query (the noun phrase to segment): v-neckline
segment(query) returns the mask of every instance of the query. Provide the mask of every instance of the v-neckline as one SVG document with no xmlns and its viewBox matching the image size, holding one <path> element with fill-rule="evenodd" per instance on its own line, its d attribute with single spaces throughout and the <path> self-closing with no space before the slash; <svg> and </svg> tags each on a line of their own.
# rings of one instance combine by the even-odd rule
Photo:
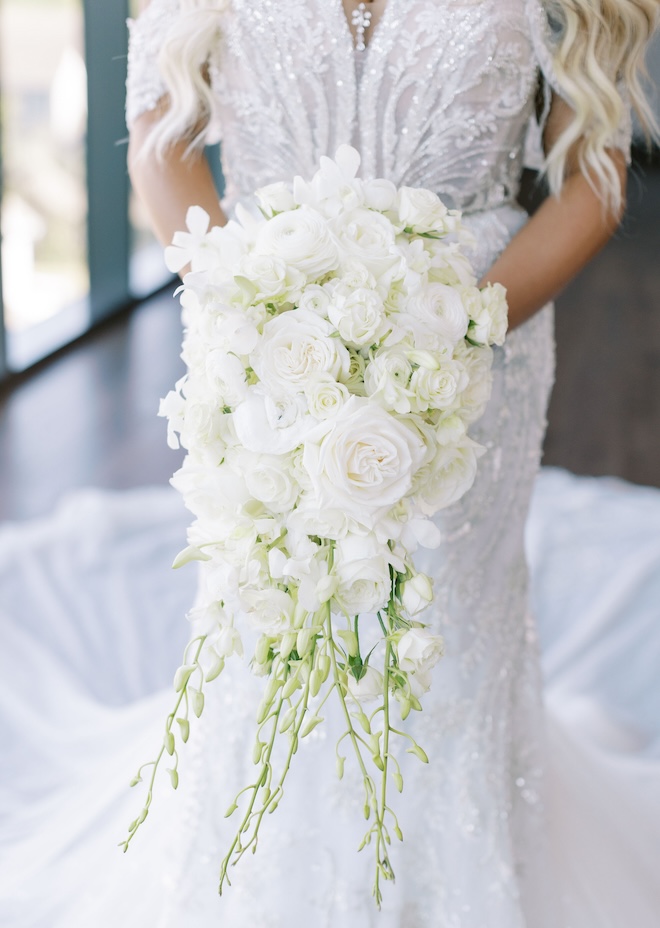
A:
<svg viewBox="0 0 660 928">
<path fill-rule="evenodd" d="M 371 34 L 369 40 L 365 42 L 365 48 L 359 51 L 355 44 L 355 37 L 351 28 L 350 20 L 344 7 L 343 0 L 335 0 L 337 7 L 337 12 L 340 17 L 343 24 L 345 37 L 347 37 L 348 41 L 354 60 L 363 64 L 369 56 L 371 47 L 374 42 L 380 35 L 382 25 L 388 17 L 391 8 L 397 0 L 387 0 L 379 18 L 371 30 Z"/>
</svg>

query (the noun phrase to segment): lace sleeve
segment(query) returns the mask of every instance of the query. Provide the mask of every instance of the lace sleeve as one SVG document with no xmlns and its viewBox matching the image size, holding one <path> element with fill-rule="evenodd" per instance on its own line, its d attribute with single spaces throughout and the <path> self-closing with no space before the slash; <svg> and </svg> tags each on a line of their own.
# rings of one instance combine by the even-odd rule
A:
<svg viewBox="0 0 660 928">
<path fill-rule="evenodd" d="M 129 128 L 142 113 L 154 109 L 160 99 L 166 92 L 166 87 L 159 72 L 158 63 L 158 56 L 166 36 L 180 13 L 179 0 L 151 0 L 150 5 L 134 20 L 128 20 L 129 40 L 126 91 L 126 121 Z"/>
<path fill-rule="evenodd" d="M 554 63 L 554 47 L 561 27 L 550 18 L 542 0 L 528 0 L 528 17 L 533 48 L 540 73 L 543 79 L 543 109 L 538 121 L 539 127 L 537 131 L 541 133 L 549 112 L 553 92 L 564 99 L 570 106 L 571 100 L 558 78 Z M 611 147 L 620 149 L 626 153 L 629 162 L 632 137 L 632 119 L 625 86 L 619 85 L 618 89 L 624 104 L 623 116 L 611 139 Z"/>
</svg>

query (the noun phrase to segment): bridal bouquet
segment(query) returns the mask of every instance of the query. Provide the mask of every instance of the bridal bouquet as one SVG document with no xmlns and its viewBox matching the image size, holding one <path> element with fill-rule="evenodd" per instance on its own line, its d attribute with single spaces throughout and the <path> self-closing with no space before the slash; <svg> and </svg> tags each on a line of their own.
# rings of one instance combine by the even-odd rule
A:
<svg viewBox="0 0 660 928">
<path fill-rule="evenodd" d="M 188 741 L 191 713 L 199 717 L 204 708 L 204 686 L 220 675 L 228 658 L 249 649 L 251 670 L 263 679 L 263 695 L 255 718 L 254 777 L 230 805 L 227 815 L 238 813 L 237 831 L 220 869 L 220 892 L 228 879 L 228 867 L 256 846 L 262 819 L 281 802 L 288 770 L 301 741 L 320 724 L 327 699 L 335 698 L 346 728 L 336 748 L 337 775 L 344 772 L 343 744 L 349 746 L 362 776 L 367 830 L 361 845 L 375 848 L 374 896 L 380 905 L 381 881 L 395 878 L 390 858 L 391 834 L 403 836 L 387 795 L 390 779 L 399 792 L 404 786 L 394 742 L 427 763 L 424 748 L 399 726 L 412 710 L 420 711 L 444 643 L 418 617 L 433 598 L 430 578 L 416 571 L 413 558 L 417 546 L 437 547 L 441 536 L 431 517 L 466 494 L 474 481 L 480 448 L 466 433 L 490 397 L 491 344 L 502 344 L 506 328 L 506 295 L 499 284 L 480 289 L 462 248 L 467 240 L 458 216 L 428 190 L 395 186 L 386 180 L 359 180 L 359 153 L 343 145 L 332 160 L 324 157 L 313 179 L 274 184 L 256 191 L 260 214 L 241 209 L 225 227 L 208 229 L 208 217 L 199 207 L 189 209 L 187 233 L 177 233 L 165 257 L 173 272 L 191 264 L 183 289 L 186 375 L 162 403 L 161 413 L 169 418 L 169 440 L 188 449 L 184 464 L 172 481 L 196 519 L 189 530 L 189 544 L 174 564 L 202 561 L 202 597 L 194 611 L 197 632 L 173 681 L 177 695 L 158 757 L 140 768 L 133 785 L 150 769 L 146 801 L 122 845 L 125 849 L 148 814 L 156 772 L 165 757 L 172 757 L 169 775 L 177 788 L 178 743 Z"/>
</svg>

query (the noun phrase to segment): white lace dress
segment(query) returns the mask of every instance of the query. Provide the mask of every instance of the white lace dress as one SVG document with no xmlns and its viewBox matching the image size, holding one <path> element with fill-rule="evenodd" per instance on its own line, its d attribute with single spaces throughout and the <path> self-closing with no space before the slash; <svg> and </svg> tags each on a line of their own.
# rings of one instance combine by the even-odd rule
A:
<svg viewBox="0 0 660 928">
<path fill-rule="evenodd" d="M 46 808 L 52 819 L 62 818 L 59 838 L 41 842 L 41 868 L 34 862 L 35 842 L 15 836 L 9 909 L 15 928 L 137 925 L 153 928 L 263 927 L 365 928 L 653 928 L 660 905 L 648 859 L 660 850 L 660 829 L 650 735 L 658 729 L 647 699 L 640 695 L 637 716 L 646 714 L 646 734 L 630 746 L 608 713 L 608 736 L 619 753 L 614 757 L 564 719 L 577 706 L 557 687 L 553 713 L 543 707 L 537 630 L 531 619 L 523 532 L 539 460 L 554 362 L 552 308 L 548 306 L 496 348 L 493 399 L 473 434 L 487 447 L 473 491 L 438 518 L 445 543 L 420 557 L 419 567 L 434 576 L 437 602 L 425 617 L 446 639 L 447 655 L 439 667 L 423 713 L 407 720 L 432 760 L 427 767 L 406 756 L 404 792 L 396 804 L 406 841 L 392 850 L 397 883 L 386 886 L 384 909 L 377 914 L 371 898 L 371 856 L 359 853 L 359 783 L 356 775 L 335 780 L 331 711 L 326 732 L 301 746 L 284 801 L 266 824 L 257 855 L 241 862 L 228 892 L 217 899 L 217 870 L 232 829 L 223 812 L 252 769 L 249 730 L 260 688 L 243 667 L 230 670 L 209 691 L 210 701 L 185 753 L 179 792 L 157 796 L 149 820 L 125 857 L 108 853 L 139 800 L 121 792 L 120 776 L 148 757 L 172 698 L 137 683 L 132 704 L 100 714 L 99 699 L 90 697 L 88 725 L 98 738 L 98 771 L 77 740 L 86 771 L 84 789 L 75 777 L 76 802 Z M 216 103 L 213 124 L 221 136 L 227 211 L 259 185 L 313 171 L 320 156 L 349 141 L 362 151 L 362 174 L 432 188 L 464 214 L 479 243 L 473 257 L 479 273 L 487 269 L 527 218 L 515 202 L 539 84 L 558 89 L 551 67 L 551 30 L 541 0 L 390 0 L 365 52 L 356 52 L 340 0 L 234 0 L 219 21 L 210 74 Z M 127 105 L 129 124 L 165 91 L 157 65 L 158 49 L 180 15 L 177 0 L 156 0 L 132 26 Z M 159 508 L 125 505 L 132 531 L 140 513 L 161 540 L 159 518 L 178 531 L 183 523 L 175 501 L 163 495 Z M 28 874 L 42 873 L 52 865 L 46 891 L 28 904 Z M 551 510 L 572 488 L 555 475 Z M 576 654 L 597 636 L 594 624 L 574 644 Z M 594 701 L 582 700 L 583 717 L 597 715 Z M 128 612 L 144 629 L 156 623 Z M 626 126 L 612 143 L 626 146 Z M 170 613 L 184 610 L 180 591 Z M 131 633 L 125 617 L 117 641 Z M 573 574 L 565 598 L 579 583 Z"/>
</svg>

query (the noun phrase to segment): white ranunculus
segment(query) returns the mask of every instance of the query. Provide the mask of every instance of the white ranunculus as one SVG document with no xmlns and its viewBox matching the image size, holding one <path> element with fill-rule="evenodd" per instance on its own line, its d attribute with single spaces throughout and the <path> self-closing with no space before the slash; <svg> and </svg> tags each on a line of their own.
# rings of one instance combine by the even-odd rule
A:
<svg viewBox="0 0 660 928">
<path fill-rule="evenodd" d="M 422 673 L 428 672 L 444 656 L 444 641 L 441 636 L 433 635 L 427 628 L 411 628 L 402 636 L 397 645 L 397 652 L 399 664 L 402 670 L 407 672 Z"/>
<path fill-rule="evenodd" d="M 481 305 L 479 311 L 472 316 L 468 337 L 480 345 L 503 345 L 508 327 L 508 307 L 506 299 L 506 289 L 501 285 L 497 283 L 489 285 L 481 291 L 480 298 Z"/>
<path fill-rule="evenodd" d="M 300 271 L 311 281 L 319 279 L 337 268 L 339 263 L 339 254 L 337 246 L 328 228 L 326 220 L 316 211 L 308 207 L 301 208 L 280 213 L 269 220 L 259 229 L 255 244 L 255 251 L 259 254 L 279 256 L 287 265 Z"/>
<path fill-rule="evenodd" d="M 348 257 L 359 260 L 377 279 L 389 269 L 400 262 L 400 256 L 395 248 L 396 231 L 388 218 L 377 212 L 362 207 L 348 212 L 341 213 L 332 223 L 333 232 L 341 243 Z"/>
<path fill-rule="evenodd" d="M 296 205 L 290 186 L 283 182 L 276 182 L 264 186 L 255 191 L 255 195 L 260 207 L 266 216 L 270 218 L 275 214 L 295 209 Z"/>
<path fill-rule="evenodd" d="M 410 491 L 414 475 L 424 459 L 425 449 L 420 436 L 400 423 L 378 405 L 353 395 L 342 409 L 342 415 L 331 422 L 325 431 L 307 439 L 303 454 L 303 462 L 309 474 L 319 507 L 346 509 L 356 521 L 371 528 L 383 514 Z"/>
<path fill-rule="evenodd" d="M 396 347 L 380 350 L 366 367 L 364 378 L 365 391 L 370 398 L 382 405 L 384 409 L 397 411 L 400 415 L 411 411 L 411 402 L 414 398 L 414 393 L 410 386 L 410 381 L 412 373 L 412 366 L 407 356 L 407 352 Z"/>
<path fill-rule="evenodd" d="M 276 589 L 265 589 L 263 590 L 244 590 L 241 594 L 241 600 L 249 623 L 256 630 L 264 634 L 279 635 L 292 628 L 295 604 L 291 596 L 284 591 Z"/>
<path fill-rule="evenodd" d="M 319 419 L 326 419 L 336 416 L 341 408 L 348 399 L 350 395 L 346 386 L 338 382 L 328 374 L 322 373 L 311 374 L 305 386 L 305 394 L 308 404 L 309 413 Z"/>
<path fill-rule="evenodd" d="M 345 294 L 337 293 L 333 298 L 328 311 L 328 318 L 335 326 L 344 342 L 350 347 L 357 348 L 368 347 L 380 341 L 387 332 L 387 321 L 382 300 L 375 291 L 360 287 Z"/>
<path fill-rule="evenodd" d="M 413 373 L 410 384 L 410 389 L 415 393 L 415 404 L 418 410 L 423 412 L 429 409 L 448 409 L 455 403 L 458 396 L 468 383 L 467 371 L 459 361 L 444 361 L 438 369 L 432 371 L 426 367 L 420 367 Z"/>
<path fill-rule="evenodd" d="M 291 475 L 287 456 L 271 454 L 251 454 L 242 450 L 233 453 L 231 460 L 232 466 L 243 472 L 247 488 L 254 498 L 264 503 L 273 513 L 286 513 L 294 506 L 299 494 L 299 489 Z"/>
<path fill-rule="evenodd" d="M 453 288 L 439 283 L 430 283 L 408 301 L 407 312 L 415 316 L 424 322 L 428 329 L 435 333 L 443 340 L 454 346 L 464 338 L 468 330 L 469 318 L 462 302 L 460 294 Z"/>
<path fill-rule="evenodd" d="M 384 692 L 384 678 L 382 673 L 369 665 L 365 669 L 364 673 L 360 680 L 356 681 L 352 673 L 348 673 L 348 688 L 351 695 L 360 702 L 366 702 L 378 699 L 382 699 Z"/>
<path fill-rule="evenodd" d="M 301 445 L 310 429 L 316 425 L 316 420 L 308 414 L 306 409 L 307 403 L 303 394 L 293 395 L 276 400 L 264 394 L 261 387 L 249 387 L 245 400 L 235 409 L 232 418 L 238 440 L 248 450 L 261 453 L 286 454 Z"/>
<path fill-rule="evenodd" d="M 403 583 L 401 587 L 401 600 L 404 609 L 409 616 L 413 616 L 423 611 L 432 602 L 433 594 L 432 581 L 426 574 L 418 573 L 411 578 Z"/>
<path fill-rule="evenodd" d="M 405 227 L 417 233 L 437 232 L 442 233 L 447 231 L 447 223 L 448 211 L 437 195 L 431 191 L 421 188 L 413 188 L 404 186 L 400 188 L 398 195 L 398 216 Z"/>
<path fill-rule="evenodd" d="M 483 452 L 482 447 L 466 436 L 459 445 L 439 446 L 434 460 L 423 473 L 426 478 L 417 489 L 416 502 L 421 512 L 427 515 L 432 515 L 459 500 L 472 486 L 476 476 L 478 456 Z"/>
<path fill-rule="evenodd" d="M 325 288 L 319 285 L 308 285 L 304 290 L 298 302 L 298 310 L 307 311 L 312 312 L 321 317 L 327 320 L 327 313 L 330 302 L 330 296 Z"/>
<path fill-rule="evenodd" d="M 337 277 L 327 283 L 325 286 L 328 292 L 332 295 L 338 290 L 346 295 L 349 290 L 365 287 L 369 289 L 374 289 L 376 285 L 376 280 L 374 276 L 370 271 L 361 261 L 353 257 L 349 256 L 342 259 Z"/>
<path fill-rule="evenodd" d="M 316 373 L 327 373 L 336 379 L 348 372 L 350 359 L 348 351 L 336 337 L 332 337 L 333 327 L 317 314 L 308 310 L 294 310 L 275 317 L 264 326 L 262 336 L 251 356 L 252 366 L 265 390 L 275 397 L 303 391 L 310 376 Z"/>
</svg>

